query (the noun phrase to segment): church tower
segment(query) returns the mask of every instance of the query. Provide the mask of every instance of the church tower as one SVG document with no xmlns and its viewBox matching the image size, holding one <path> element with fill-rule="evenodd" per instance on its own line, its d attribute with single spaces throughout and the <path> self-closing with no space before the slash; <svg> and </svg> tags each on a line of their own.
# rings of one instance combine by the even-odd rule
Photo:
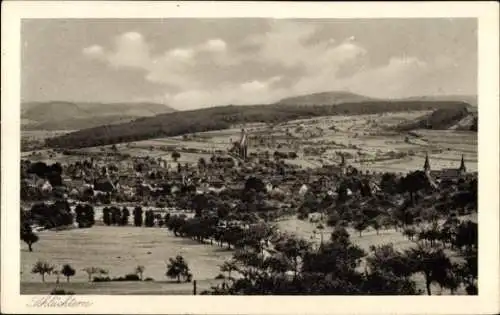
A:
<svg viewBox="0 0 500 315">
<path fill-rule="evenodd" d="M 428 155 L 426 152 L 426 156 L 424 164 L 424 172 L 428 173 L 429 171 L 430 173 L 430 164 Z"/>
<path fill-rule="evenodd" d="M 341 153 L 341 161 L 339 165 L 340 168 L 343 175 L 344 174 L 345 176 L 346 172 L 346 166 L 347 166 L 346 164 L 345 157 L 343 153 Z"/>
<path fill-rule="evenodd" d="M 248 144 L 247 133 L 244 128 L 241 131 L 241 136 L 239 144 L 240 153 L 240 157 L 245 160 L 246 160 L 247 156 L 247 150 Z"/>
<path fill-rule="evenodd" d="M 461 163 L 459 169 L 458 169 L 461 174 L 465 174 L 466 172 L 466 168 L 464 159 L 464 155 L 462 155 L 461 159 Z"/>
</svg>

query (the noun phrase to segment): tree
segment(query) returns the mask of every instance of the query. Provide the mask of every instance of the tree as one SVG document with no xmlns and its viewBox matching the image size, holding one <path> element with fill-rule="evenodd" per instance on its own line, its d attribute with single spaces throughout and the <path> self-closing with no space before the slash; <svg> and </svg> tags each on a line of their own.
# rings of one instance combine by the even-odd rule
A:
<svg viewBox="0 0 500 315">
<path fill-rule="evenodd" d="M 154 225 L 154 214 L 152 210 L 147 210 L 145 214 L 145 218 L 144 225 L 147 227 L 153 227 Z"/>
<path fill-rule="evenodd" d="M 238 271 L 238 267 L 236 261 L 232 260 L 228 260 L 230 261 L 226 261 L 221 265 L 220 270 L 222 272 L 227 272 L 227 279 L 232 280 L 234 279 L 231 277 L 231 273 L 234 271 Z"/>
<path fill-rule="evenodd" d="M 412 227 L 407 227 L 409 228 L 405 228 L 403 232 L 403 235 L 408 237 L 408 239 L 412 241 L 414 237 L 417 233 L 417 231 Z"/>
<path fill-rule="evenodd" d="M 178 162 L 177 161 L 181 156 L 179 152 L 177 151 L 173 151 L 175 152 L 172 152 L 171 156 L 174 161 L 174 162 Z"/>
<path fill-rule="evenodd" d="M 367 222 L 363 219 L 365 218 L 362 218 L 358 220 L 354 223 L 354 229 L 359 232 L 359 235 L 361 238 L 362 234 L 362 233 L 368 226 Z"/>
<path fill-rule="evenodd" d="M 198 161 L 198 167 L 201 171 L 202 170 L 206 168 L 207 163 L 205 159 L 206 158 L 200 157 Z"/>
<path fill-rule="evenodd" d="M 438 249 L 426 246 L 419 245 L 415 248 L 412 248 L 406 251 L 406 255 L 409 260 L 413 273 L 423 273 L 425 278 L 427 294 L 431 296 L 431 284 L 436 283 L 444 288 L 449 283 L 449 271 L 451 270 L 452 266 L 451 262 L 442 249 Z"/>
<path fill-rule="evenodd" d="M 123 207 L 121 213 L 121 225 L 124 226 L 128 225 L 128 219 L 130 215 L 130 213 L 127 207 Z"/>
<path fill-rule="evenodd" d="M 459 265 L 456 271 L 461 281 L 464 285 L 468 295 L 477 295 L 478 293 L 477 283 L 478 271 L 478 256 L 477 258 L 478 253 L 476 248 L 472 248 L 462 253 L 463 254 L 465 261 L 463 264 Z"/>
<path fill-rule="evenodd" d="M 413 206 L 415 203 L 415 193 L 421 190 L 429 189 L 430 187 L 429 181 L 426 175 L 423 171 L 415 171 L 402 178 L 401 179 L 399 185 L 400 190 L 404 192 L 408 192 L 410 196 L 410 201 Z"/>
<path fill-rule="evenodd" d="M 320 243 L 322 246 L 323 242 L 323 233 L 325 232 L 323 232 L 325 228 L 323 224 L 319 223 L 321 224 L 318 224 L 317 229 L 319 230 L 320 236 Z"/>
<path fill-rule="evenodd" d="M 368 268 L 373 272 L 391 273 L 398 277 L 404 277 L 408 278 L 412 273 L 409 260 L 407 256 L 400 252 L 395 250 L 392 244 L 386 244 L 388 245 L 374 246 L 370 246 L 371 255 L 366 258 Z"/>
<path fill-rule="evenodd" d="M 94 225 L 95 221 L 94 214 L 95 216 L 94 210 L 92 206 L 88 204 L 78 204 L 75 208 L 76 217 L 76 221 L 78 224 L 79 228 L 83 228 L 90 227 Z M 69 210 L 69 205 L 67 205 L 67 206 Z"/>
<path fill-rule="evenodd" d="M 82 270 L 88 274 L 89 283 L 90 282 L 92 281 L 92 275 L 97 274 L 101 274 L 103 275 L 108 273 L 107 271 L 101 268 L 95 267 L 87 267 Z"/>
<path fill-rule="evenodd" d="M 306 241 L 302 239 L 290 236 L 283 239 L 275 245 L 276 250 L 281 252 L 289 259 L 293 262 L 294 274 L 296 278 L 299 271 L 298 266 L 299 268 L 299 259 L 303 259 L 306 254 L 311 248 L 311 244 Z"/>
<path fill-rule="evenodd" d="M 117 207 L 113 206 L 110 208 L 111 214 L 111 225 L 117 225 L 121 223 L 121 212 L 119 208 Z"/>
<path fill-rule="evenodd" d="M 206 196 L 202 194 L 197 194 L 192 200 L 192 205 L 195 211 L 195 217 L 201 217 L 203 210 L 207 208 L 208 204 L 208 200 Z"/>
<path fill-rule="evenodd" d="M 135 274 L 138 274 L 140 278 L 141 282 L 143 279 L 143 275 L 145 268 L 144 266 L 140 265 L 138 265 L 135 269 Z"/>
<path fill-rule="evenodd" d="M 376 230 L 376 234 L 379 235 L 379 233 L 381 226 L 379 218 L 378 219 L 377 217 L 372 220 L 371 219 L 370 225 Z"/>
<path fill-rule="evenodd" d="M 46 274 L 50 274 L 54 271 L 54 267 L 48 263 L 44 261 L 38 260 L 33 267 L 31 272 L 35 274 L 40 274 L 42 278 L 42 282 L 45 282 L 45 276 Z"/>
<path fill-rule="evenodd" d="M 71 281 L 70 280 L 70 277 L 74 276 L 76 273 L 75 269 L 70 266 L 72 265 L 66 264 L 62 266 L 61 273 L 62 274 L 67 278 L 67 282 Z"/>
<path fill-rule="evenodd" d="M 178 283 L 180 283 L 181 276 L 185 279 L 187 279 L 190 273 L 189 272 L 189 268 L 187 263 L 182 256 L 178 255 L 175 259 L 171 258 L 169 260 L 169 264 L 167 265 L 167 269 L 166 276 L 170 278 L 175 279 L 176 278 Z"/>
<path fill-rule="evenodd" d="M 56 275 L 56 284 L 59 284 L 60 278 L 60 274 L 61 274 L 60 270 L 53 268 L 55 269 L 51 272 Z"/>
<path fill-rule="evenodd" d="M 30 252 L 32 252 L 32 245 L 38 241 L 39 239 L 39 237 L 34 233 L 29 225 L 25 224 L 21 229 L 21 240 L 23 240 L 28 246 Z"/>
<path fill-rule="evenodd" d="M 103 213 L 103 220 L 104 224 L 108 226 L 111 225 L 111 221 L 110 210 L 108 207 L 104 207 L 102 211 Z"/>
<path fill-rule="evenodd" d="M 457 227 L 456 232 L 455 238 L 452 244 L 457 248 L 461 250 L 468 250 L 473 248 L 477 248 L 478 242 L 478 224 L 473 222 L 469 220 L 464 222 L 463 222 Z"/>
<path fill-rule="evenodd" d="M 143 211 L 141 207 L 140 206 L 136 206 L 138 207 L 135 207 L 133 212 L 134 220 L 134 224 L 137 228 L 138 227 L 142 226 L 143 218 L 142 213 L 143 215 Z"/>
</svg>

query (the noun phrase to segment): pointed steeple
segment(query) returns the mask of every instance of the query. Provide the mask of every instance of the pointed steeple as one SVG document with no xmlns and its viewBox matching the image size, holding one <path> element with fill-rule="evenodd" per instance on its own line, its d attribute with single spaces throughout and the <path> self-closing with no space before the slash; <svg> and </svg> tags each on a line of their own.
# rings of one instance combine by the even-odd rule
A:
<svg viewBox="0 0 500 315">
<path fill-rule="evenodd" d="M 426 152 L 426 156 L 424 164 L 424 170 L 425 172 L 430 171 L 430 164 L 428 155 Z"/>
<path fill-rule="evenodd" d="M 461 165 L 460 163 L 459 171 L 466 173 L 464 172 L 466 172 L 466 168 L 464 159 L 464 155 L 462 155 L 461 160 Z"/>
</svg>

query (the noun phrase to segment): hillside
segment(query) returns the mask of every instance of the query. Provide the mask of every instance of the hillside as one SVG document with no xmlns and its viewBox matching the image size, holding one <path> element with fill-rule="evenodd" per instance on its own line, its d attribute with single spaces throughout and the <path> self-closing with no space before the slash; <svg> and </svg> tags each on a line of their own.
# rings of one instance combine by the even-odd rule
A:
<svg viewBox="0 0 500 315">
<path fill-rule="evenodd" d="M 403 100 L 410 101 L 439 101 L 437 102 L 445 101 L 449 101 L 464 102 L 468 104 L 474 108 L 477 108 L 478 104 L 477 96 L 475 95 L 444 95 L 442 96 L 426 96 L 412 97 L 403 99 Z"/>
<path fill-rule="evenodd" d="M 106 124 L 110 124 L 129 121 L 141 117 L 147 117 L 165 113 L 173 112 L 175 110 L 165 105 L 152 103 L 83 103 L 54 101 L 52 102 L 26 102 L 21 104 L 21 110 L 22 128 L 26 130 L 34 129 L 49 130 L 84 129 Z"/>
<path fill-rule="evenodd" d="M 276 123 L 292 120 L 309 118 L 322 116 L 372 114 L 392 112 L 441 109 L 463 109 L 464 103 L 458 102 L 381 101 L 372 101 L 368 102 L 346 103 L 335 105 L 313 106 L 285 105 L 281 104 L 275 105 L 226 106 L 189 111 L 181 111 L 149 117 L 140 118 L 130 122 L 104 126 L 82 130 L 46 140 L 50 147 L 69 148 L 87 147 L 143 140 L 154 138 L 176 136 L 189 133 L 226 129 L 236 124 L 255 122 Z"/>
<path fill-rule="evenodd" d="M 274 104 L 285 105 L 306 105 L 310 106 L 315 105 L 335 105 L 345 103 L 355 103 L 371 101 L 378 101 L 375 99 L 364 96 L 348 92 L 336 91 L 332 92 L 324 92 L 304 95 L 293 97 L 286 98 L 279 101 Z"/>
<path fill-rule="evenodd" d="M 444 130 L 448 129 L 477 131 L 477 112 L 469 110 L 470 105 L 465 103 L 460 103 L 463 105 L 452 108 L 443 108 L 437 109 L 431 113 L 418 118 L 412 121 L 397 126 L 396 129 L 400 131 L 408 131 L 416 129 L 429 129 Z"/>
</svg>

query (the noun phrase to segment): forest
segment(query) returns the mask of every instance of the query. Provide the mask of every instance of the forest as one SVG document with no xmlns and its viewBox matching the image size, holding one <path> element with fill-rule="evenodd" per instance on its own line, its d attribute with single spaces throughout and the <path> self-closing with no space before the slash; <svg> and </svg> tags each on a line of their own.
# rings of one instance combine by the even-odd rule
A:
<svg viewBox="0 0 500 315">
<path fill-rule="evenodd" d="M 170 137 L 191 133 L 225 129 L 237 124 L 260 122 L 265 123 L 279 123 L 293 120 L 324 116 L 343 115 L 378 114 L 390 112 L 449 109 L 463 111 L 468 104 L 461 102 L 436 102 L 414 101 L 369 101 L 371 102 L 347 103 L 336 105 L 260 105 L 238 106 L 233 105 L 189 111 L 183 111 L 142 118 L 127 123 L 108 125 L 81 130 L 71 133 L 47 139 L 46 144 L 53 148 L 79 148 L 145 140 L 153 138 Z"/>
</svg>

